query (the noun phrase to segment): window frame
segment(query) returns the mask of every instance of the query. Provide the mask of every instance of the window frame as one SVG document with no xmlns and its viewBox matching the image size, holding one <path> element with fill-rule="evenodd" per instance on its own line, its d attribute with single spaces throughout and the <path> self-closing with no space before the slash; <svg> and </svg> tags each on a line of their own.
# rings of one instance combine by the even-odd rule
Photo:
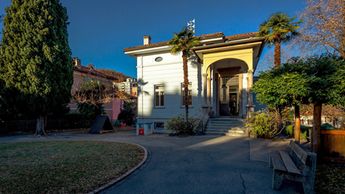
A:
<svg viewBox="0 0 345 194">
<path fill-rule="evenodd" d="M 189 82 L 188 88 L 190 101 L 190 104 L 187 105 L 190 107 L 194 106 L 193 105 L 193 101 L 192 88 L 192 82 Z M 183 82 L 179 85 L 181 85 L 181 107 L 185 107 L 184 100 L 184 84 Z"/>
<path fill-rule="evenodd" d="M 153 91 L 154 97 L 154 107 L 157 108 L 165 108 L 165 88 L 163 84 L 155 84 L 154 87 L 154 93 Z M 161 98 L 158 98 L 159 104 L 158 106 L 156 103 L 156 98 L 157 100 L 156 92 L 156 88 L 159 89 L 157 88 L 162 87 L 163 89 L 163 95 L 157 95 L 159 96 L 163 96 L 163 104 Z M 162 91 L 157 91 L 160 92 Z"/>
</svg>

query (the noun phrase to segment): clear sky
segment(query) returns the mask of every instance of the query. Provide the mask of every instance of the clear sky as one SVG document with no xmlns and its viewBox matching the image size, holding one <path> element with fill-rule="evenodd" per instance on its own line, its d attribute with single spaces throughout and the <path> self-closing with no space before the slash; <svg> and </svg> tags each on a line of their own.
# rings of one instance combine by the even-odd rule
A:
<svg viewBox="0 0 345 194">
<path fill-rule="evenodd" d="M 163 0 L 61 0 L 62 4 L 67 7 L 70 22 L 69 29 L 69 41 L 72 51 L 72 55 L 80 58 L 83 65 L 93 64 L 98 68 L 107 68 L 122 72 L 130 76 L 136 77 L 136 62 L 134 58 L 127 56 L 122 52 L 124 48 L 142 44 L 143 35 L 150 35 L 153 42 L 169 40 L 174 32 L 180 31 L 185 24 L 194 17 L 196 21 L 196 35 L 218 32 L 222 32 L 227 35 L 257 31 L 259 25 L 273 13 L 280 11 L 288 14 L 291 16 L 297 16 L 304 8 L 305 4 L 305 0 L 171 0 L 167 1 Z M 10 0 L 0 0 L 0 14 L 4 14 L 4 8 L 10 5 Z M 269 66 L 261 60 L 258 70 L 266 69 Z"/>
</svg>

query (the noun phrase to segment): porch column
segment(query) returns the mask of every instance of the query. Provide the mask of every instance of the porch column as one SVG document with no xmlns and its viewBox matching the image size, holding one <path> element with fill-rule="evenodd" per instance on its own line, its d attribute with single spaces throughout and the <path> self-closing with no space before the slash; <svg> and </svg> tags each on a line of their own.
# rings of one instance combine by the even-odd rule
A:
<svg viewBox="0 0 345 194">
<path fill-rule="evenodd" d="M 208 105 L 207 104 L 207 73 L 203 74 L 203 92 L 204 102 L 204 106 Z"/>
<path fill-rule="evenodd" d="M 238 93 L 239 97 L 239 116 L 243 117 L 243 111 L 242 109 L 243 105 L 242 107 L 243 99 L 243 75 L 241 71 L 239 74 L 239 79 L 238 77 L 239 81 L 238 89 L 239 95 Z"/>
<path fill-rule="evenodd" d="M 247 77 L 247 96 L 248 100 L 247 109 L 247 117 L 251 117 L 251 113 L 254 112 L 253 96 L 252 92 L 253 80 L 253 72 L 252 70 L 248 70 Z"/>
<path fill-rule="evenodd" d="M 209 76 L 207 78 L 207 105 L 211 106 L 209 105 L 211 105 L 211 100 L 210 102 L 211 98 L 211 68 L 209 71 Z"/>
</svg>

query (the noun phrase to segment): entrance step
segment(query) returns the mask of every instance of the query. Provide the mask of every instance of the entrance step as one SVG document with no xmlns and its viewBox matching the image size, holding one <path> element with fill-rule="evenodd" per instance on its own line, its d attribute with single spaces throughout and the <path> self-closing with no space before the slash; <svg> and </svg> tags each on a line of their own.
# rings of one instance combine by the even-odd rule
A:
<svg viewBox="0 0 345 194">
<path fill-rule="evenodd" d="M 232 128 L 229 130 L 228 131 L 225 135 L 228 136 L 246 136 L 246 129 L 242 127 L 234 127 L 236 128 Z"/>
<path fill-rule="evenodd" d="M 229 130 L 236 128 L 241 128 L 244 126 L 243 121 L 241 118 L 232 118 L 224 117 L 226 118 L 221 117 L 219 118 L 210 118 L 207 127 L 207 133 L 212 134 L 228 134 L 229 132 Z"/>
</svg>

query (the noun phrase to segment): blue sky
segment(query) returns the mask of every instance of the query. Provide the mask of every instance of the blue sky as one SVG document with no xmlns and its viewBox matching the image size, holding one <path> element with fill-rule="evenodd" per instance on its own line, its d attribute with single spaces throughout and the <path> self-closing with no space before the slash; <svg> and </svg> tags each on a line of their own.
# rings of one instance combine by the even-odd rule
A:
<svg viewBox="0 0 345 194">
<path fill-rule="evenodd" d="M 273 13 L 280 11 L 288 14 L 291 16 L 296 16 L 303 10 L 305 5 L 304 0 L 187 0 L 172 0 L 168 1 L 158 0 L 85 0 L 61 0 L 62 4 L 67 7 L 70 22 L 69 29 L 69 41 L 73 56 L 79 57 L 84 65 L 92 63 L 98 68 L 102 68 L 113 69 L 124 73 L 130 76 L 136 77 L 136 62 L 134 58 L 124 55 L 123 50 L 125 48 L 142 44 L 142 39 L 143 35 L 151 35 L 153 42 L 165 41 L 171 38 L 173 33 L 181 30 L 188 20 L 196 18 L 196 35 L 218 32 L 223 32 L 227 35 L 257 31 L 259 25 Z M 4 8 L 10 4 L 10 0 L 0 0 L 0 14 L 4 14 Z M 258 68 L 259 71 L 269 67 L 262 59 Z"/>
</svg>

